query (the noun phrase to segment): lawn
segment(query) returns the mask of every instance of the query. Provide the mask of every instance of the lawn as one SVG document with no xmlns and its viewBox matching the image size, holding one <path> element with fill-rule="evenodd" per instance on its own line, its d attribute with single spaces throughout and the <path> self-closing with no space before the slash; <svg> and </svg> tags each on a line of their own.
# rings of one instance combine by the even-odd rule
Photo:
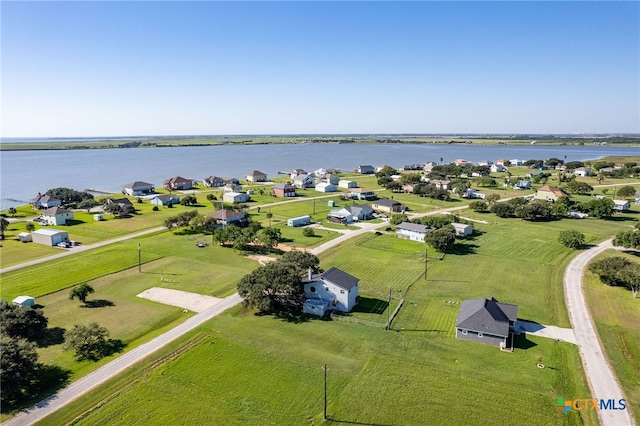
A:
<svg viewBox="0 0 640 426">
<path fill-rule="evenodd" d="M 632 293 L 626 288 L 608 286 L 602 283 L 597 275 L 587 272 L 585 275 L 584 288 L 588 305 L 607 356 L 622 386 L 627 398 L 627 407 L 630 407 L 637 423 L 640 424 L 640 327 L 640 298 L 633 298 Z M 611 256 L 623 256 L 633 261 L 640 263 L 639 257 L 612 250 L 608 250 L 595 259 L 596 260 Z"/>
<path fill-rule="evenodd" d="M 126 381 L 118 378 L 44 420 L 42 424 L 65 423 L 77 418 L 78 424 L 143 423 L 151 418 L 162 418 L 164 423 L 198 424 L 204 418 L 215 424 L 322 424 L 323 396 L 323 363 L 327 363 L 328 415 L 331 423 L 406 425 L 411 424 L 443 424 L 498 423 L 535 425 L 558 424 L 598 424 L 594 413 L 574 411 L 565 416 L 553 407 L 559 395 L 588 395 L 588 389 L 580 373 L 581 369 L 576 348 L 568 344 L 542 339 L 529 339 L 526 349 L 518 349 L 513 353 L 503 353 L 493 347 L 453 339 L 449 336 L 387 332 L 380 328 L 335 321 L 288 322 L 270 317 L 258 317 L 238 306 L 200 328 L 201 332 L 191 337 L 193 341 L 173 345 L 175 356 L 165 351 L 130 373 Z M 548 367 L 541 370 L 535 366 L 541 361 Z"/>
</svg>

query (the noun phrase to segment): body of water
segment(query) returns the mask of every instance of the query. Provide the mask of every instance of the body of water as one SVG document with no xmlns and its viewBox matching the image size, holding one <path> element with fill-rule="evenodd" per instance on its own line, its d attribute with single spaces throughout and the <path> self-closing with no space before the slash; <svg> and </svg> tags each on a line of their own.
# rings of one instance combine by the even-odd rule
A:
<svg viewBox="0 0 640 426">
<path fill-rule="evenodd" d="M 343 170 L 353 170 L 359 165 L 369 164 L 373 165 L 386 164 L 397 168 L 409 164 L 443 160 L 448 163 L 459 157 L 474 162 L 504 158 L 525 160 L 555 157 L 569 161 L 593 159 L 609 155 L 640 155 L 640 149 L 636 147 L 594 146 L 529 146 L 445 144 L 289 144 L 275 145 L 243 145 L 155 148 L 103 149 L 43 151 L 9 151 L 0 153 L 1 182 L 0 187 L 1 209 L 24 204 L 41 192 L 57 187 L 67 187 L 79 190 L 91 188 L 118 193 L 124 184 L 136 181 L 145 181 L 160 187 L 165 179 L 176 176 L 201 180 L 207 176 L 231 176 L 242 180 L 248 171 L 259 170 L 270 176 L 276 176 L 277 172 L 301 168 L 311 171 L 321 168 L 335 168 Z"/>
</svg>

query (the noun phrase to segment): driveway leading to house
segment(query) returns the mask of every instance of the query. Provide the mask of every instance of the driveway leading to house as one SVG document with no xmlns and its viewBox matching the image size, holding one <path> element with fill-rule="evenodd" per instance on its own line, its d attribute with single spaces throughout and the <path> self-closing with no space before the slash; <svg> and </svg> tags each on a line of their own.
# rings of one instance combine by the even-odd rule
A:
<svg viewBox="0 0 640 426">
<path fill-rule="evenodd" d="M 517 320 L 514 325 L 515 331 L 524 332 L 535 336 L 549 338 L 567 342 L 574 344 L 578 344 L 577 343 L 573 329 L 569 328 L 560 328 L 562 327 L 544 325 L 533 322 Z"/>
<path fill-rule="evenodd" d="M 564 280 L 565 299 L 570 319 L 575 335 L 585 372 L 594 398 L 619 400 L 625 397 L 615 375 L 608 362 L 589 312 L 582 289 L 583 274 L 587 264 L 596 256 L 606 250 L 613 248 L 611 238 L 588 250 L 583 251 L 572 260 L 565 271 Z M 598 415 L 602 426 L 621 426 L 634 424 L 628 410 L 599 410 Z M 581 395 L 565 396 L 569 399 L 586 397 Z"/>
</svg>

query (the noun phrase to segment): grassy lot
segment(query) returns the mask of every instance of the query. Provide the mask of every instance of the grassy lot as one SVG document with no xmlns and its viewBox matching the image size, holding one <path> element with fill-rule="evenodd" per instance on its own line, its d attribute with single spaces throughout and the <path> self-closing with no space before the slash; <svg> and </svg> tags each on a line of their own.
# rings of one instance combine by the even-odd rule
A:
<svg viewBox="0 0 640 426">
<path fill-rule="evenodd" d="M 539 425 L 554 424 L 598 424 L 593 412 L 572 412 L 565 416 L 553 407 L 559 395 L 587 395 L 588 389 L 579 372 L 581 368 L 576 348 L 568 344 L 544 339 L 527 340 L 528 348 L 509 353 L 501 353 L 496 348 L 453 339 L 448 336 L 386 332 L 379 328 L 337 321 L 286 322 L 270 317 L 257 317 L 238 307 L 211 321 L 189 340 L 173 345 L 174 355 L 165 351 L 158 355 L 164 362 L 152 360 L 128 373 L 128 378 L 119 378 L 44 420 L 42 424 L 65 423 L 77 418 L 79 424 L 130 423 L 143 422 L 151 416 L 162 416 L 163 422 L 196 424 L 204 418 L 217 424 L 322 424 L 323 362 L 328 364 L 328 413 L 331 423 L 407 425 L 412 424 L 442 424 L 499 423 Z M 550 367 L 542 370 L 535 367 L 540 361 Z"/>
<path fill-rule="evenodd" d="M 631 409 L 637 423 L 640 424 L 640 327 L 640 298 L 633 298 L 632 293 L 627 289 L 619 287 L 611 287 L 601 283 L 597 275 L 587 272 L 585 276 L 584 288 L 588 305 L 607 356 L 624 390 L 627 400 L 627 406 Z M 611 256 L 624 256 L 635 262 L 640 262 L 637 256 L 622 253 L 612 250 L 608 250 L 595 259 L 596 260 Z"/>
</svg>

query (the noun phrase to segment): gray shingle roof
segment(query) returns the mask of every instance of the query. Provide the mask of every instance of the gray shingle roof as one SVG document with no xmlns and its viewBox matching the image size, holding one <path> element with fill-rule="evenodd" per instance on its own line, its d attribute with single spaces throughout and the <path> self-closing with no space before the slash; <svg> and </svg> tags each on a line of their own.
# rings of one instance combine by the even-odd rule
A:
<svg viewBox="0 0 640 426">
<path fill-rule="evenodd" d="M 320 279 L 332 282 L 334 284 L 347 290 L 349 290 L 358 284 L 359 279 L 335 267 L 332 267 L 318 276 Z"/>
<path fill-rule="evenodd" d="M 416 232 L 425 233 L 429 232 L 431 229 L 431 227 L 427 225 L 418 224 L 407 222 L 402 222 L 395 227 L 398 229 L 402 229 Z"/>
<path fill-rule="evenodd" d="M 458 328 L 500 336 L 508 336 L 509 332 L 509 321 L 515 321 L 517 317 L 517 305 L 499 303 L 495 298 L 489 299 L 477 299 L 464 301 L 461 306 L 456 322 L 456 327 Z"/>
</svg>

